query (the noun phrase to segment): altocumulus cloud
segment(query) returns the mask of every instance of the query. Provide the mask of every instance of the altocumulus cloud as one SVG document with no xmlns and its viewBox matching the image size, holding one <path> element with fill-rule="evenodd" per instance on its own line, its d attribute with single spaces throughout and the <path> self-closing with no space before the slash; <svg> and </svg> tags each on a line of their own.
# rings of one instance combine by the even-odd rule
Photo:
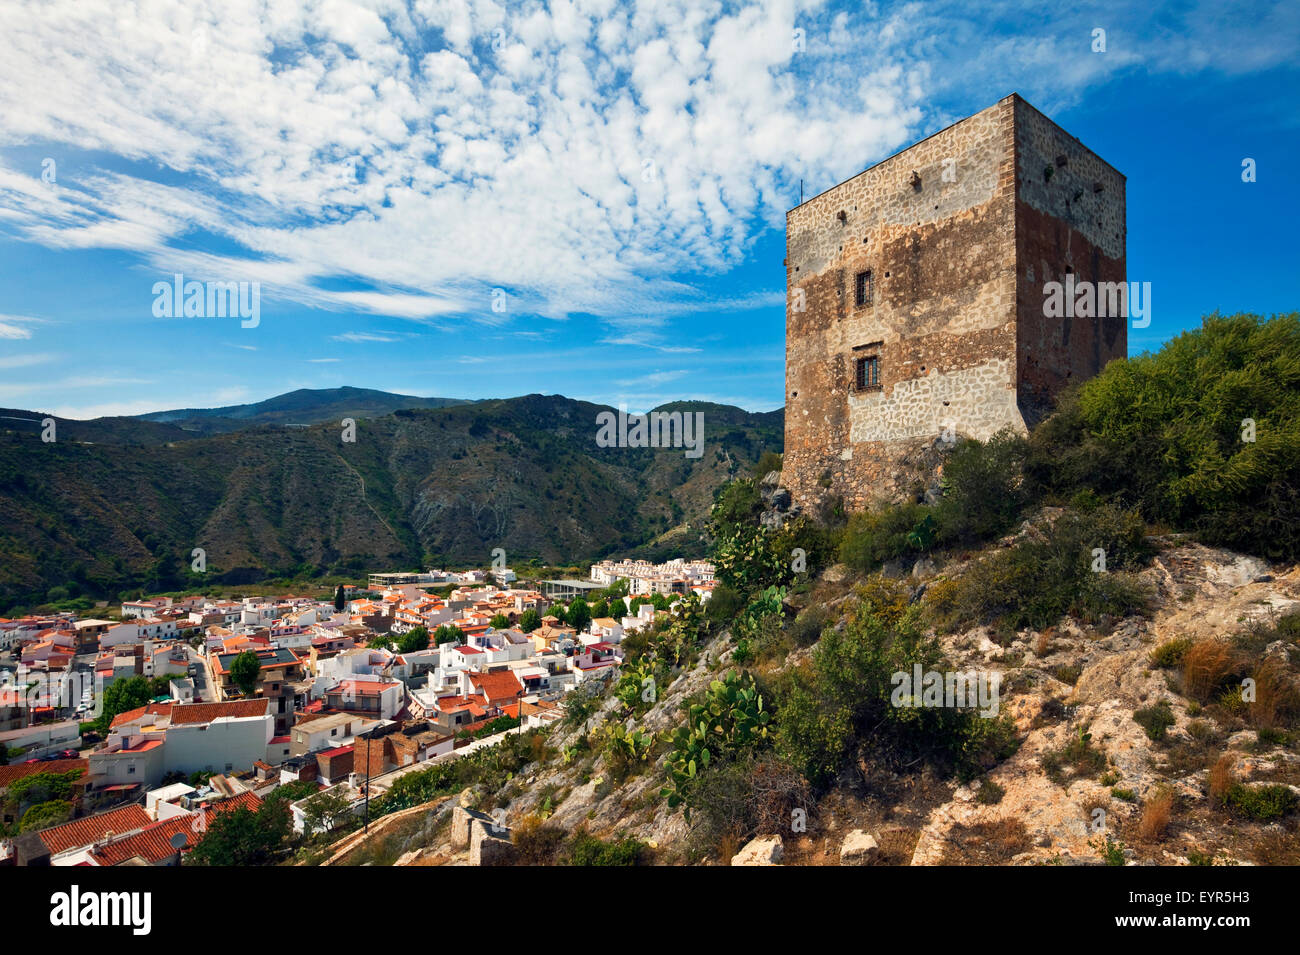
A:
<svg viewBox="0 0 1300 955">
<path fill-rule="evenodd" d="M 780 225 L 801 177 L 824 188 L 955 115 L 934 98 L 960 76 L 1006 91 L 1010 82 L 1051 108 L 1117 71 L 1263 68 L 1296 55 L 1295 15 L 1272 3 L 1234 17 L 1223 4 L 1189 4 L 1167 14 L 1136 4 L 1107 13 L 1116 37 L 1143 36 L 1108 59 L 1076 58 L 1092 15 L 1062 11 L 1045 24 L 1038 4 L 992 3 L 986 15 L 952 3 L 832 6 L 814 2 L 633 4 L 593 0 L 499 4 L 482 0 L 311 0 L 298 4 L 243 0 L 94 4 L 73 0 L 10 0 L 0 8 L 0 146 L 39 145 L 62 163 L 56 190 L 0 152 L 0 226 L 46 247 L 129 249 L 158 270 L 261 281 L 268 291 L 309 305 L 426 321 L 455 314 L 502 322 L 491 306 L 493 288 L 510 292 L 510 314 L 628 316 L 727 306 L 700 294 L 693 280 L 740 263 L 756 236 Z M 1251 49 L 1249 64 L 1215 61 L 1206 49 Z M 625 340 L 663 348 L 650 329 L 620 331 Z M 0 337 L 26 337 L 21 324 L 0 322 Z M 989 78 L 993 61 L 1015 65 Z"/>
</svg>

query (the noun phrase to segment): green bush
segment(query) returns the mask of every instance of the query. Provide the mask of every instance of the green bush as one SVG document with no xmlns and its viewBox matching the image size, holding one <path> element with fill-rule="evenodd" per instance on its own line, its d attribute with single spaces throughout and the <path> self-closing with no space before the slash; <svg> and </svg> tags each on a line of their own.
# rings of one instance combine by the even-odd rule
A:
<svg viewBox="0 0 1300 955">
<path fill-rule="evenodd" d="M 911 503 L 865 512 L 855 513 L 850 518 L 839 547 L 839 560 L 856 569 L 867 571 L 877 569 L 887 561 L 921 553 L 916 536 L 910 536 L 930 513 L 929 508 L 919 504 Z"/>
<path fill-rule="evenodd" d="M 826 629 L 814 650 L 810 664 L 786 674 L 776 719 L 778 752 L 816 788 L 830 783 L 857 750 L 865 750 L 872 758 L 900 767 L 923 763 L 970 779 L 1015 750 L 1014 729 L 1005 717 L 985 717 L 973 708 L 895 706 L 896 673 L 911 673 L 914 663 L 929 671 L 949 669 L 934 639 L 924 636 L 914 611 L 892 618 L 878 613 L 869 599 L 858 602 L 845 630 Z"/>
<path fill-rule="evenodd" d="M 942 543 L 971 543 L 986 540 L 1005 532 L 1015 521 L 1028 499 L 1023 469 L 1028 450 L 1026 439 L 1009 431 L 1001 431 L 986 442 L 967 440 L 957 445 L 944 463 L 942 480 L 944 495 L 934 510 Z"/>
<path fill-rule="evenodd" d="M 992 624 L 1007 632 L 1025 628 L 1042 629 L 1055 623 L 1065 613 L 1093 623 L 1104 614 L 1120 616 L 1142 611 L 1146 605 L 1146 595 L 1135 579 L 1122 571 L 1138 568 L 1150 554 L 1143 523 L 1138 514 L 1107 506 L 1086 515 L 1068 513 L 1061 516 L 1042 539 L 1027 537 L 1009 548 L 975 561 L 962 576 L 932 585 L 927 592 L 926 611 L 934 625 L 945 630 Z M 1097 548 L 1105 552 L 1106 573 L 1094 572 Z"/>
<path fill-rule="evenodd" d="M 1298 801 L 1297 797 L 1287 786 L 1279 784 L 1250 786 L 1235 782 L 1227 790 L 1224 796 L 1225 803 L 1241 816 L 1260 821 L 1268 821 L 1277 819 L 1295 810 Z"/>
<path fill-rule="evenodd" d="M 630 837 L 615 841 L 607 842 L 585 833 L 576 833 L 568 854 L 568 863 L 577 866 L 632 866 L 649 863 L 651 854 L 649 846 L 640 840 Z"/>
<path fill-rule="evenodd" d="M 1207 315 L 1200 329 L 1186 332 L 1166 343 L 1159 352 L 1112 362 L 1101 373 L 1061 400 L 1057 413 L 1031 435 L 1027 472 L 1036 487 L 1066 498 L 1084 489 L 1137 506 L 1149 521 L 1196 533 L 1203 540 L 1279 560 L 1300 557 L 1300 315 L 1292 313 L 1265 320 L 1254 314 L 1222 315 Z"/>
<path fill-rule="evenodd" d="M 1174 638 L 1160 645 L 1153 650 L 1150 656 L 1151 665 L 1158 668 L 1175 668 L 1181 666 L 1188 651 L 1195 641 L 1191 638 Z"/>
<path fill-rule="evenodd" d="M 1166 730 L 1175 724 L 1176 720 L 1169 702 L 1163 700 L 1153 706 L 1139 709 L 1133 713 L 1134 721 L 1143 727 L 1149 739 L 1153 741 L 1160 741 L 1165 738 Z"/>
</svg>

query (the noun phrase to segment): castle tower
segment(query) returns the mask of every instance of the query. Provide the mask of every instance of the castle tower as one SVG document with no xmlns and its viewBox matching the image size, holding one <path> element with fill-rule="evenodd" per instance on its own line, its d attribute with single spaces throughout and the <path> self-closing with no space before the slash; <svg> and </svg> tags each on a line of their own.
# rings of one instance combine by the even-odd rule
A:
<svg viewBox="0 0 1300 955">
<path fill-rule="evenodd" d="M 1023 432 L 1049 413 L 1054 397 L 1068 384 L 1095 375 L 1110 360 L 1127 354 L 1127 319 L 1114 300 L 1126 278 L 1125 177 L 1015 93 L 787 212 L 787 270 L 785 452 L 782 480 L 800 503 L 830 492 L 854 510 L 899 494 L 901 463 L 923 456 L 944 433 L 985 439 L 1006 426 Z M 1097 307 L 1068 310 L 1068 317 L 1045 306 L 1046 290 L 1057 281 L 1067 289 L 1090 282 L 1103 293 Z"/>
</svg>

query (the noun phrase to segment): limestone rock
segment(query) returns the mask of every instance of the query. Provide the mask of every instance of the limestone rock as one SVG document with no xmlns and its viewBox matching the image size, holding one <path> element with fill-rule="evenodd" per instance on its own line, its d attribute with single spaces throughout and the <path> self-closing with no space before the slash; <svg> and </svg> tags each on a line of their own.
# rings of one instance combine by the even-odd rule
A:
<svg viewBox="0 0 1300 955">
<path fill-rule="evenodd" d="M 732 858 L 730 864 L 734 866 L 762 866 L 779 865 L 783 857 L 783 845 L 780 835 L 761 836 L 751 841 Z"/>
<path fill-rule="evenodd" d="M 879 846 L 878 841 L 874 836 L 859 829 L 854 829 L 846 836 L 842 844 L 840 854 L 840 865 L 867 865 L 873 863 L 879 852 Z"/>
</svg>

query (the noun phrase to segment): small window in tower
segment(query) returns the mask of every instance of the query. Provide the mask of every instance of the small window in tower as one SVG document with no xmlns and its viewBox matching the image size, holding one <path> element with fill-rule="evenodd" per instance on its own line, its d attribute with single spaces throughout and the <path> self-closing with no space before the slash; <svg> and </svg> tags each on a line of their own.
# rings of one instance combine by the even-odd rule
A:
<svg viewBox="0 0 1300 955">
<path fill-rule="evenodd" d="M 872 272 L 868 270 L 857 274 L 855 286 L 855 302 L 858 307 L 872 305 L 872 295 L 873 289 Z"/>
<path fill-rule="evenodd" d="M 881 386 L 879 375 L 879 357 L 875 355 L 856 357 L 855 366 L 856 390 L 861 391 L 879 390 Z"/>
</svg>

